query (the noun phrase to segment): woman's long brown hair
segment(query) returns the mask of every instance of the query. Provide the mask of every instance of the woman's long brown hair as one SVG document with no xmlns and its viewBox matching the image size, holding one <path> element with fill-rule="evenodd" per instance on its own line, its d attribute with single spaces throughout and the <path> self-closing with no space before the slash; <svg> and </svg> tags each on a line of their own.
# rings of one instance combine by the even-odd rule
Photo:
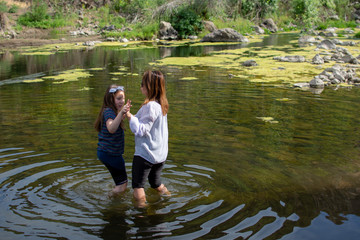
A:
<svg viewBox="0 0 360 240">
<path fill-rule="evenodd" d="M 154 71 L 148 70 L 143 74 L 142 81 L 142 86 L 146 88 L 147 92 L 147 95 L 143 105 L 148 103 L 150 101 L 154 101 L 158 102 L 161 106 L 162 110 L 162 114 L 165 116 L 167 114 L 169 107 L 168 101 L 166 95 L 165 80 L 164 76 L 161 72 L 156 70 Z"/>
<path fill-rule="evenodd" d="M 103 122 L 103 113 L 105 108 L 111 108 L 117 115 L 118 111 L 114 102 L 114 95 L 118 92 L 111 93 L 109 92 L 110 88 L 115 88 L 118 86 L 116 85 L 110 85 L 106 90 L 105 95 L 104 93 L 103 103 L 98 115 L 98 116 L 95 122 L 95 129 L 99 132 L 101 131 Z M 123 130 L 124 129 L 124 125 L 123 121 L 121 121 L 120 126 Z"/>
</svg>

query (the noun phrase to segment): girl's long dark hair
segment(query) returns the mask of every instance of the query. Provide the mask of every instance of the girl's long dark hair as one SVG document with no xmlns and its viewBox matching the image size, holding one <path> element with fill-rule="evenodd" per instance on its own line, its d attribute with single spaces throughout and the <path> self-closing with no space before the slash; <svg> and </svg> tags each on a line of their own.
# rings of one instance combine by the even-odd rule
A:
<svg viewBox="0 0 360 240">
<path fill-rule="evenodd" d="M 110 88 L 115 88 L 118 86 L 116 85 L 110 85 L 106 90 L 105 95 L 104 93 L 103 103 L 96 120 L 95 123 L 95 129 L 99 132 L 101 131 L 103 122 L 103 113 L 105 108 L 111 108 L 117 115 L 118 111 L 114 102 L 114 96 L 116 93 L 117 92 L 111 93 L 109 92 Z M 123 130 L 124 129 L 124 125 L 123 121 L 121 121 L 120 126 Z"/>
<path fill-rule="evenodd" d="M 162 109 L 162 113 L 164 116 L 167 114 L 169 107 L 168 101 L 166 95 L 165 80 L 164 76 L 161 72 L 156 70 L 154 71 L 148 70 L 143 74 L 142 81 L 142 86 L 146 88 L 147 92 L 147 95 L 143 105 L 148 103 L 150 101 L 156 101 L 160 104 Z"/>
</svg>

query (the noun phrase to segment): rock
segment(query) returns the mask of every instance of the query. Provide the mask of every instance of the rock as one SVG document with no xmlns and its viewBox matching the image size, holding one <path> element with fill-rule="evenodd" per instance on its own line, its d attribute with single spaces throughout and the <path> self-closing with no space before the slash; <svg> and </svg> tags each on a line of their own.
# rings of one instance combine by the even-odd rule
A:
<svg viewBox="0 0 360 240">
<path fill-rule="evenodd" d="M 360 83 L 360 78 L 359 77 L 355 77 L 351 80 L 355 83 Z"/>
<path fill-rule="evenodd" d="M 243 63 L 242 64 L 242 65 L 247 67 L 254 66 L 258 66 L 258 65 L 255 60 L 251 59 L 252 60 L 248 60 Z"/>
<path fill-rule="evenodd" d="M 113 25 L 109 25 L 111 26 L 106 26 L 101 29 L 101 31 L 112 31 L 116 30 L 116 27 Z"/>
<path fill-rule="evenodd" d="M 327 63 L 331 61 L 331 57 L 329 56 L 324 56 L 323 59 L 325 63 Z"/>
<path fill-rule="evenodd" d="M 355 33 L 354 30 L 350 29 L 351 28 L 347 28 L 343 30 L 345 31 L 344 32 L 347 34 L 354 34 Z"/>
<path fill-rule="evenodd" d="M 327 40 L 324 40 L 316 46 L 318 47 L 316 48 L 325 49 L 335 49 L 336 47 L 336 46 L 331 40 L 325 39 Z"/>
<path fill-rule="evenodd" d="M 300 44 L 315 43 L 316 41 L 316 39 L 312 36 L 304 35 L 300 37 L 298 41 L 299 45 Z"/>
<path fill-rule="evenodd" d="M 266 28 L 267 29 L 271 32 L 274 33 L 278 31 L 278 29 L 276 25 L 272 19 L 270 18 L 268 19 L 267 19 L 263 22 L 261 23 L 260 27 Z"/>
<path fill-rule="evenodd" d="M 337 29 L 336 27 L 330 27 L 324 30 L 327 32 L 334 33 L 335 33 Z"/>
<path fill-rule="evenodd" d="M 263 34 L 266 32 L 259 26 L 253 26 L 254 30 L 256 34 Z"/>
<path fill-rule="evenodd" d="M 333 84 L 340 84 L 341 82 L 341 81 L 335 78 L 330 81 L 332 85 Z"/>
<path fill-rule="evenodd" d="M 2 13 L 1 11 L 0 16 L 0 31 L 4 32 L 11 29 L 8 17 L 7 17 L 6 13 Z"/>
<path fill-rule="evenodd" d="M 213 32 L 208 34 L 201 39 L 201 42 L 244 42 L 246 43 L 250 41 L 245 37 L 233 29 L 229 28 L 224 28 L 226 29 L 220 29 L 216 30 Z"/>
<path fill-rule="evenodd" d="M 159 35 L 161 40 L 174 40 L 178 39 L 178 32 L 173 28 L 169 22 L 162 21 L 160 22 L 160 26 Z"/>
<path fill-rule="evenodd" d="M 338 35 L 336 33 L 332 32 L 329 32 L 325 33 L 325 36 L 328 37 L 337 37 Z"/>
<path fill-rule="evenodd" d="M 187 37 L 189 38 L 187 39 L 191 40 L 195 40 L 199 37 L 191 35 Z"/>
<path fill-rule="evenodd" d="M 282 57 L 278 56 L 279 57 L 275 57 L 272 59 L 277 60 L 283 62 L 305 62 L 305 57 L 297 55 L 293 56 L 286 56 Z"/>
<path fill-rule="evenodd" d="M 130 41 L 126 38 L 120 38 L 119 41 L 123 43 L 127 43 Z"/>
<path fill-rule="evenodd" d="M 114 42 L 115 40 L 116 39 L 112 37 L 108 37 L 107 39 L 106 37 L 106 41 Z"/>
<path fill-rule="evenodd" d="M 217 28 L 213 22 L 209 21 L 203 21 L 204 28 L 210 32 L 212 32 L 216 30 L 217 30 Z"/>
<path fill-rule="evenodd" d="M 90 41 L 86 41 L 88 42 L 84 42 L 83 45 L 86 46 L 94 46 L 95 45 L 94 42 Z"/>
<path fill-rule="evenodd" d="M 328 19 L 333 20 L 339 20 L 339 19 L 338 15 L 333 15 L 328 17 L 330 18 Z"/>
<path fill-rule="evenodd" d="M 296 88 L 309 88 L 310 87 L 309 83 L 296 83 L 292 85 Z"/>
<path fill-rule="evenodd" d="M 315 64 L 323 64 L 324 63 L 324 59 L 318 54 L 316 54 L 312 60 L 312 63 Z"/>
<path fill-rule="evenodd" d="M 342 44 L 340 45 L 345 46 L 355 46 L 358 44 L 356 42 L 352 41 L 345 41 L 347 42 L 342 42 Z"/>
<path fill-rule="evenodd" d="M 317 75 L 315 78 L 311 80 L 309 84 L 311 88 L 324 88 L 324 81 L 319 78 L 317 78 Z"/>
</svg>

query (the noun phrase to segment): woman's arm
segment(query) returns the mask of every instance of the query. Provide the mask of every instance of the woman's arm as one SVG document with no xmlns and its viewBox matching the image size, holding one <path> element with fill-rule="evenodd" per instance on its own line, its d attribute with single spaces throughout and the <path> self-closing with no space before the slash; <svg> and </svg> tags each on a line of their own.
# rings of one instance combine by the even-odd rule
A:
<svg viewBox="0 0 360 240">
<path fill-rule="evenodd" d="M 136 135 L 134 136 L 140 136 L 140 137 L 144 136 L 148 131 L 149 133 L 155 121 L 158 116 L 156 109 L 150 104 L 148 104 L 142 107 L 145 108 L 142 110 L 141 115 L 137 117 L 128 112 L 127 116 L 129 120 L 130 126 L 131 131 Z"/>
</svg>

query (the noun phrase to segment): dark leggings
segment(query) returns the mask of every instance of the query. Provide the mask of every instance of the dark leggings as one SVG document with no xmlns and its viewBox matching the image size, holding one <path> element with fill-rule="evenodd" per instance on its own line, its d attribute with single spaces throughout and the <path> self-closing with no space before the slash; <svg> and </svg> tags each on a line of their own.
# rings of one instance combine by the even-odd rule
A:
<svg viewBox="0 0 360 240">
<path fill-rule="evenodd" d="M 102 151 L 97 150 L 97 155 L 100 161 L 106 166 L 110 173 L 115 183 L 115 185 L 120 185 L 125 183 L 128 182 L 124 159 L 123 159 L 122 155 L 117 156 L 113 155 L 111 155 L 103 151 Z"/>
<path fill-rule="evenodd" d="M 153 164 L 149 162 L 143 158 L 139 156 L 134 156 L 133 160 L 132 171 L 132 188 L 144 188 L 145 183 L 147 178 L 152 188 L 158 188 L 161 184 L 161 172 L 163 168 L 165 162 L 164 162 L 157 164 Z"/>
</svg>

